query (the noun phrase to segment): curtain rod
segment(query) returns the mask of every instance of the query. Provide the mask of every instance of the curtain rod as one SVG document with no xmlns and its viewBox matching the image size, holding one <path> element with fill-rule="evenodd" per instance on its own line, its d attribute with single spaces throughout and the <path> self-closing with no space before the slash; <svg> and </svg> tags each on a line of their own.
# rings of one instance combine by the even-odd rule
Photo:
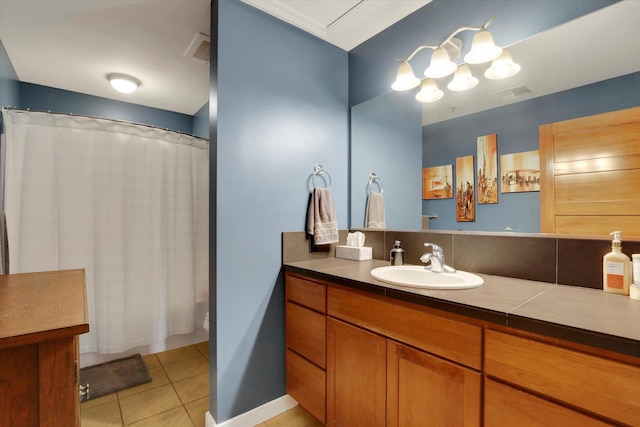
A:
<svg viewBox="0 0 640 427">
<path fill-rule="evenodd" d="M 2 106 L 1 109 L 16 111 L 43 113 L 72 116 L 88 118 L 93 119 L 104 120 L 121 123 L 135 125 L 144 126 L 149 128 L 163 130 L 191 137 L 209 142 L 209 139 L 201 137 L 188 133 L 158 126 L 130 121 L 112 118 L 108 118 L 93 116 L 82 114 L 57 112 L 49 110 L 27 109 L 9 106 Z"/>
</svg>

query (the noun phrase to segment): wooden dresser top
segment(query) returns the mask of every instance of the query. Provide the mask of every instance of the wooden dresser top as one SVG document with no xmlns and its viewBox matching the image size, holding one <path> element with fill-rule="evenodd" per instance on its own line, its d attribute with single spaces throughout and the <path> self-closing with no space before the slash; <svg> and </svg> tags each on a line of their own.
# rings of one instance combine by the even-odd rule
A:
<svg viewBox="0 0 640 427">
<path fill-rule="evenodd" d="M 89 326 L 84 269 L 0 275 L 0 348 L 13 347 L 19 345 L 25 345 L 66 336 L 76 335 L 88 332 Z"/>
</svg>

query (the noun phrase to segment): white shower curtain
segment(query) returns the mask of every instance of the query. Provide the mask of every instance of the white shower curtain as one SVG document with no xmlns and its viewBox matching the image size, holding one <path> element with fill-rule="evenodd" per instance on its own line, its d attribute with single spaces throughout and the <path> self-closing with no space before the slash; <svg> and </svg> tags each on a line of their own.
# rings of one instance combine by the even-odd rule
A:
<svg viewBox="0 0 640 427">
<path fill-rule="evenodd" d="M 208 196 L 209 164 L 208 141 L 147 126 L 109 120 L 49 113 L 3 110 L 6 137 L 5 206 L 12 273 L 81 268 L 86 270 L 90 332 L 80 336 L 81 352 L 115 353 L 161 341 L 170 336 L 192 332 L 200 326 L 206 309 L 195 309 L 208 303 Z"/>
</svg>

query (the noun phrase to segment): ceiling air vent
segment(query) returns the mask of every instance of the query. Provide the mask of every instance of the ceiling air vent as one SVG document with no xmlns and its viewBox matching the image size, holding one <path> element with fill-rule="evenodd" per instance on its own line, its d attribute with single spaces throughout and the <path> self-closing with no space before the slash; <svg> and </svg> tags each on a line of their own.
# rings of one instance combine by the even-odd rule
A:
<svg viewBox="0 0 640 427">
<path fill-rule="evenodd" d="M 525 85 L 521 86 L 502 91 L 495 93 L 505 102 L 515 100 L 515 99 L 531 95 L 534 93 Z"/>
<path fill-rule="evenodd" d="M 194 59 L 208 63 L 210 62 L 210 37 L 201 33 L 197 33 L 184 55 L 185 57 Z"/>
</svg>

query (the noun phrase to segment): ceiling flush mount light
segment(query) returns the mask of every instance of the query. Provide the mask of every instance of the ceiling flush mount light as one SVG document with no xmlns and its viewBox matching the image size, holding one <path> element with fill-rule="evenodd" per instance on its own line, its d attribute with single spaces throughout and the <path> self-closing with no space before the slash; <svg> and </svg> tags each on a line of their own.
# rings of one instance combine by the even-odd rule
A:
<svg viewBox="0 0 640 427">
<path fill-rule="evenodd" d="M 141 84 L 139 80 L 129 75 L 116 73 L 112 73 L 107 76 L 107 78 L 113 88 L 122 93 L 131 93 L 135 91 Z"/>
<path fill-rule="evenodd" d="M 409 63 L 418 52 L 424 49 L 430 49 L 434 51 L 431 57 L 430 66 L 423 72 L 426 78 L 423 82 L 420 92 L 416 95 L 416 99 L 422 102 L 432 102 L 442 98 L 444 94 L 438 87 L 435 79 L 443 78 L 453 74 L 452 80 L 448 83 L 447 88 L 452 91 L 462 91 L 471 89 L 479 84 L 479 80 L 471 74 L 471 69 L 467 64 L 482 64 L 494 61 L 484 74 L 485 77 L 491 79 L 500 79 L 510 77 L 520 72 L 520 66 L 514 63 L 509 53 L 496 45 L 490 32 L 486 29 L 495 17 L 491 17 L 482 27 L 461 27 L 454 31 L 450 36 L 437 46 L 429 45 L 420 46 L 414 50 L 408 58 L 402 61 L 398 69 L 396 81 L 391 85 L 392 89 L 399 91 L 412 89 L 420 84 L 420 80 L 414 75 L 412 67 Z M 464 63 L 458 65 L 456 63 L 463 49 L 463 42 L 455 36 L 464 31 L 475 31 L 470 51 L 464 57 Z"/>
</svg>

